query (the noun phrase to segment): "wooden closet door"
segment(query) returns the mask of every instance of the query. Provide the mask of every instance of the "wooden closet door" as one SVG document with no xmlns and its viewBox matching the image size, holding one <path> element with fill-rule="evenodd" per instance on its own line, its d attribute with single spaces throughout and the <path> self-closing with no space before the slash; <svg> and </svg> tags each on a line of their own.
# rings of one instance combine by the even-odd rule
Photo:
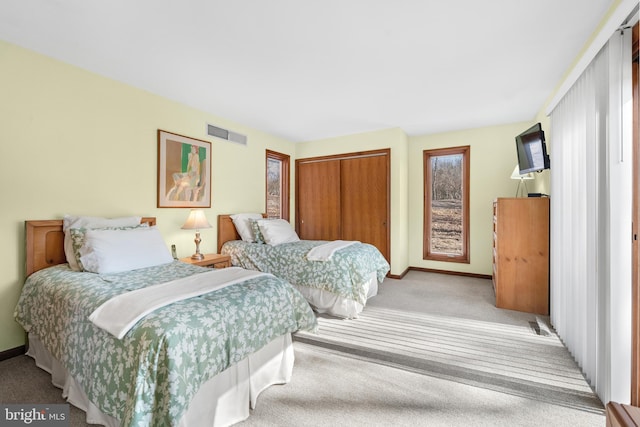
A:
<svg viewBox="0 0 640 427">
<path fill-rule="evenodd" d="M 388 155 L 375 155 L 341 160 L 341 198 L 342 240 L 356 240 L 376 246 L 385 258 L 389 261 L 388 228 L 388 172 L 389 162 Z"/>
<path fill-rule="evenodd" d="M 340 240 L 340 160 L 332 161 L 322 161 L 302 162 L 297 164 L 296 174 L 297 178 L 296 195 L 297 212 L 296 219 L 296 227 L 299 237 L 304 240 Z"/>
</svg>

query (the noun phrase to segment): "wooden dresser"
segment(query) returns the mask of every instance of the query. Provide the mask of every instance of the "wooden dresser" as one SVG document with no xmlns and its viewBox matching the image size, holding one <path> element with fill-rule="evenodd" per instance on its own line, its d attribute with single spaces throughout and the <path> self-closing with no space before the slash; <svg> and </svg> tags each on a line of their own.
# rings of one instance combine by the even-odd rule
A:
<svg viewBox="0 0 640 427">
<path fill-rule="evenodd" d="M 533 198 L 499 198 L 494 201 L 493 208 L 493 282 L 497 307 L 545 315 L 549 315 L 549 197 Z"/>
</svg>

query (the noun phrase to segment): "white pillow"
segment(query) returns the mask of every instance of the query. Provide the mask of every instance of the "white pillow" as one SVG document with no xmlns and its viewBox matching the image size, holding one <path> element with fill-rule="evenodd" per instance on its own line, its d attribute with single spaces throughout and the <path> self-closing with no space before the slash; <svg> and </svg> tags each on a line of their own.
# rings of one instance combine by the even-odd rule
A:
<svg viewBox="0 0 640 427">
<path fill-rule="evenodd" d="M 300 240 L 297 234 L 288 221 L 281 219 L 263 219 L 258 221 L 258 225 L 262 234 L 266 244 L 273 245 L 298 241 Z"/>
<path fill-rule="evenodd" d="M 136 216 L 113 218 L 109 218 L 86 216 L 80 216 L 64 215 L 63 220 L 64 244 L 64 250 L 67 261 L 71 269 L 75 271 L 81 271 L 74 254 L 73 245 L 69 229 L 74 228 L 94 228 L 135 226 L 140 224 L 141 217 Z"/>
<path fill-rule="evenodd" d="M 264 217 L 258 213 L 241 213 L 239 214 L 230 215 L 230 216 L 237 231 L 243 241 L 250 242 L 256 242 L 256 238 L 254 234 L 249 219 L 261 219 Z"/>
<path fill-rule="evenodd" d="M 73 250 L 73 259 L 77 264 L 80 272 L 84 270 L 80 257 L 81 257 L 80 250 L 84 245 L 85 239 L 85 234 L 88 229 L 82 228 L 69 228 L 68 231 L 71 238 L 71 242 Z M 123 229 L 129 229 L 141 227 L 149 227 L 149 223 L 143 223 L 135 226 L 121 227 L 114 227 L 100 228 L 90 229 L 88 230 Z"/>
<path fill-rule="evenodd" d="M 85 271 L 97 273 L 114 273 L 169 263 L 174 261 L 158 229 L 155 227 L 137 228 L 125 230 L 87 230 L 85 234 L 85 244 L 80 250 L 81 255 L 80 259 Z"/>
</svg>

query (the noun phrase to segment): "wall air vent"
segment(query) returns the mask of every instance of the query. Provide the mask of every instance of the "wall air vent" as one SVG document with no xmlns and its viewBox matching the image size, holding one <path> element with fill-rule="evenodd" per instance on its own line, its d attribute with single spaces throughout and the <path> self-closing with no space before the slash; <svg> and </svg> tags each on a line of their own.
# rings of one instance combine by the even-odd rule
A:
<svg viewBox="0 0 640 427">
<path fill-rule="evenodd" d="M 225 129 L 209 124 L 207 124 L 207 135 L 244 145 L 247 145 L 247 137 L 244 135 Z"/>
</svg>

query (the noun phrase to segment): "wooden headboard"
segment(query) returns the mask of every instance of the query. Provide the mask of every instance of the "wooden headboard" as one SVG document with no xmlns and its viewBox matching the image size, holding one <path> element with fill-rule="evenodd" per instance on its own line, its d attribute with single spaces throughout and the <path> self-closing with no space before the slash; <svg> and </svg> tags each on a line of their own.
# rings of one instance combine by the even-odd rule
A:
<svg viewBox="0 0 640 427">
<path fill-rule="evenodd" d="M 65 257 L 64 246 L 63 220 L 31 220 L 25 221 L 26 255 L 26 277 L 35 272 L 42 269 L 67 262 Z M 143 217 L 140 223 L 147 223 L 150 225 L 156 225 L 156 217 Z"/>
<path fill-rule="evenodd" d="M 232 220 L 230 214 L 218 214 L 217 233 L 218 238 L 217 241 L 217 252 L 220 253 L 223 244 L 228 241 L 235 240 L 241 240 L 241 238 L 237 232 Z M 266 214 L 264 213 L 261 215 L 266 218 Z"/>
</svg>

